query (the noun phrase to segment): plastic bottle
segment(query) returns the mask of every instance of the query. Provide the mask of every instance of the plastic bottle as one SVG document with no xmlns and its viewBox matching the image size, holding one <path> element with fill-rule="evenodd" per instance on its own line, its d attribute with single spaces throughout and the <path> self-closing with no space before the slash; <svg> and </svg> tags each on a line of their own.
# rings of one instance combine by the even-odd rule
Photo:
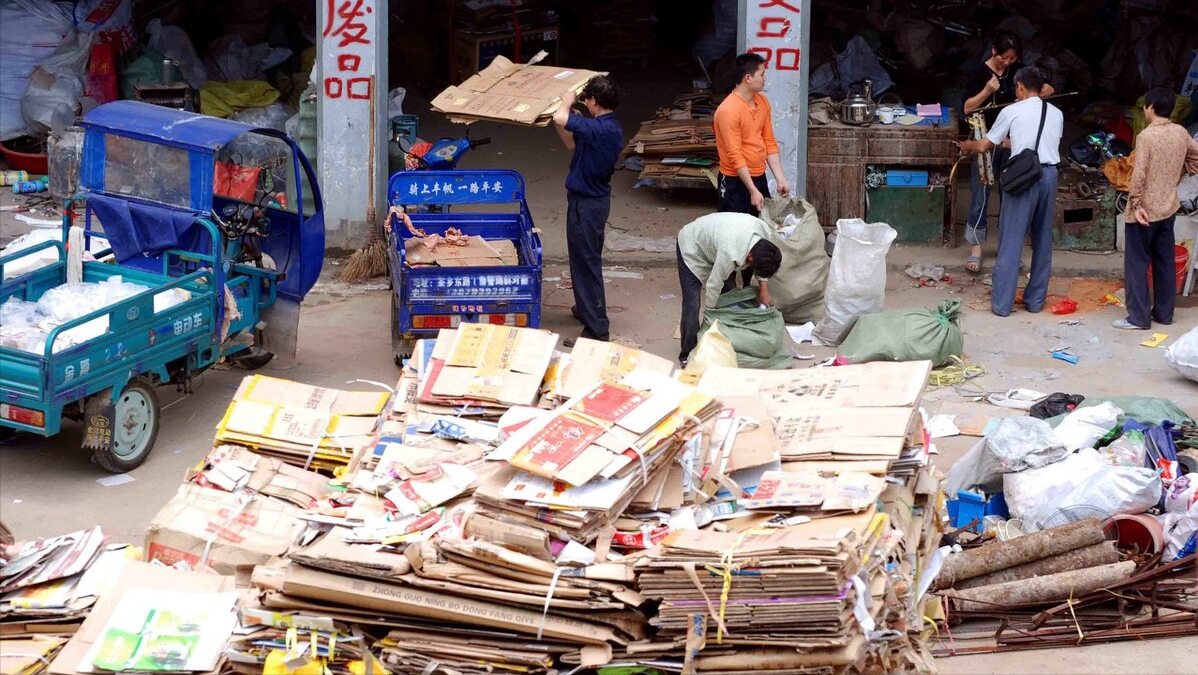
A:
<svg viewBox="0 0 1198 675">
<path fill-rule="evenodd" d="M 0 171 L 0 186 L 5 186 L 14 185 L 20 182 L 24 182 L 29 180 L 29 175 L 27 171 L 21 170 L 6 170 L 4 171 Z"/>
<path fill-rule="evenodd" d="M 13 184 L 12 189 L 14 194 L 29 194 L 42 192 L 48 190 L 49 180 L 49 176 L 44 176 L 34 181 L 24 181 Z"/>
</svg>

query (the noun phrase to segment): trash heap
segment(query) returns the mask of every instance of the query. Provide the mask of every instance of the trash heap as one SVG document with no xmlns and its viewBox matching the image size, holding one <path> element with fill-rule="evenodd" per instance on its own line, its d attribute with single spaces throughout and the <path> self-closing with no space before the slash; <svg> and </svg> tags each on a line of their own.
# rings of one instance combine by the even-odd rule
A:
<svg viewBox="0 0 1198 675">
<path fill-rule="evenodd" d="M 162 672 L 240 672 L 533 673 L 592 672 L 615 663 L 664 673 L 934 671 L 919 634 L 931 571 L 926 568 L 942 527 L 940 479 L 929 465 L 919 406 L 930 363 L 892 363 L 795 371 L 708 370 L 695 386 L 674 379 L 670 362 L 624 347 L 580 339 L 571 355 L 556 352 L 557 336 L 544 331 L 489 325 L 464 325 L 417 344 L 394 393 L 374 419 L 373 441 L 323 473 L 302 468 L 299 454 L 262 454 L 221 434 L 205 461 L 193 469 L 147 531 L 146 563 L 126 562 L 119 587 L 134 605 L 91 617 L 67 644 L 50 671 L 59 674 L 139 667 L 137 655 L 110 654 L 94 645 L 119 624 L 112 613 L 142 615 L 168 598 L 199 609 L 165 632 L 184 635 L 196 625 L 224 641 L 215 663 L 204 645 L 182 640 L 153 652 Z M 324 414 L 377 399 L 369 392 L 337 392 L 253 376 L 245 379 L 225 420 L 251 410 L 319 410 Z M 225 599 L 235 577 L 244 591 L 229 605 Z"/>
<path fill-rule="evenodd" d="M 1198 615 L 1198 587 L 1192 582 L 1198 522 L 1198 474 L 1182 469 L 1194 465 L 1194 451 L 1183 446 L 1188 440 L 1178 429 L 1195 425 L 1191 417 L 1168 400 L 1137 397 L 1087 400 L 1084 396 L 1019 390 L 992 397 L 993 403 L 1028 410 L 1029 415 L 1002 418 L 952 469 L 947 478 L 948 493 L 956 498 L 947 505 L 959 548 L 937 550 L 932 565 L 941 569 L 934 585 L 940 604 L 928 616 L 968 623 L 943 632 L 937 655 L 1043 648 L 1095 642 L 1191 634 Z"/>
</svg>

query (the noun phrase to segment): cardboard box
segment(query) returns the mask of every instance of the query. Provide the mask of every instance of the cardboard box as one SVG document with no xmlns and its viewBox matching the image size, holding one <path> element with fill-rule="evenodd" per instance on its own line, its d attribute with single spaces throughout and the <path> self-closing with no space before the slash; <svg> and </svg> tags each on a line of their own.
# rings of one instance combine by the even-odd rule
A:
<svg viewBox="0 0 1198 675">
<path fill-rule="evenodd" d="M 487 67 L 458 86 L 449 86 L 433 100 L 432 107 L 456 120 L 469 121 L 482 119 L 543 127 L 549 124 L 552 114 L 560 105 L 562 94 L 568 91 L 579 92 L 593 76 L 607 74 L 593 71 L 533 65 L 546 55 L 542 51 L 527 64 L 515 64 L 503 56 L 497 56 Z"/>
<path fill-rule="evenodd" d="M 298 519 L 301 510 L 288 503 L 264 497 L 258 497 L 246 503 L 237 495 L 188 483 L 181 486 L 175 496 L 154 518 L 146 532 L 146 558 L 170 565 L 182 559 L 195 567 L 200 565 L 207 547 L 207 564 L 221 574 L 233 574 L 238 567 L 266 563 L 271 557 L 282 555 L 306 525 Z"/>
<path fill-rule="evenodd" d="M 195 572 L 186 572 L 142 562 L 130 562 L 118 578 L 111 591 L 103 596 L 97 603 L 74 637 L 72 637 L 49 667 L 49 672 L 55 675 L 74 675 L 85 672 L 78 669 L 97 640 L 101 638 L 114 610 L 127 591 L 134 588 L 142 588 L 203 593 L 216 593 L 236 590 L 233 577 Z M 213 673 L 221 670 L 219 664 Z"/>
</svg>

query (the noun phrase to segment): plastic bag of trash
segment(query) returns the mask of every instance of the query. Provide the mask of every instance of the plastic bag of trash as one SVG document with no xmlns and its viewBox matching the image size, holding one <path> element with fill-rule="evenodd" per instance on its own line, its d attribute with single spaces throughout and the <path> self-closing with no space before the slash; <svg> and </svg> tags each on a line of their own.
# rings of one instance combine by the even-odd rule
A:
<svg viewBox="0 0 1198 675">
<path fill-rule="evenodd" d="M 721 295 L 714 308 L 707 309 L 700 331 L 700 339 L 719 320 L 721 333 L 725 335 L 735 350 L 739 367 L 746 368 L 771 369 L 788 369 L 792 358 L 785 342 L 785 323 L 780 312 L 774 308 L 759 307 L 756 288 L 748 287 L 730 291 Z"/>
<path fill-rule="evenodd" d="M 1057 504 L 1057 509 L 1088 508 L 1096 509 L 1109 516 L 1114 515 L 1143 513 L 1157 504 L 1162 495 L 1162 484 L 1156 472 L 1145 467 L 1105 467 L 1095 472 L 1077 486 Z"/>
<path fill-rule="evenodd" d="M 860 317 L 837 352 L 855 364 L 876 361 L 907 361 L 930 360 L 938 367 L 948 364 L 953 356 L 960 357 L 963 353 L 963 336 L 958 322 L 962 305 L 959 299 L 943 300 L 936 309 L 916 308 L 871 314 Z"/>
<path fill-rule="evenodd" d="M 1188 332 L 1167 348 L 1164 353 L 1164 357 L 1167 363 L 1185 377 L 1198 383 L 1198 328 L 1194 328 Z"/>
<path fill-rule="evenodd" d="M 1168 512 L 1159 517 L 1166 541 L 1162 562 L 1172 562 L 1193 555 L 1198 547 L 1198 501 L 1190 505 L 1186 512 Z"/>
<path fill-rule="evenodd" d="M 951 468 L 946 478 L 946 490 L 950 495 L 962 490 L 973 490 L 979 488 L 988 493 L 998 492 L 1003 488 L 1003 475 L 1045 466 L 1062 460 L 1070 453 L 1055 438 L 1050 427 L 1044 421 L 1029 417 L 1008 417 L 1000 420 L 992 432 L 976 444 L 960 459 Z"/>
<path fill-rule="evenodd" d="M 1112 466 L 1144 467 L 1146 463 L 1147 452 L 1144 434 L 1137 430 L 1129 430 L 1117 439 L 1098 451 Z"/>
<path fill-rule="evenodd" d="M 28 130 L 35 134 L 46 135 L 53 127 L 53 120 L 56 116 L 70 120 L 74 118 L 86 89 L 86 77 L 93 38 L 93 34 L 73 31 L 58 47 L 53 54 L 39 63 L 29 77 L 29 83 L 21 97 L 20 108 Z"/>
<path fill-rule="evenodd" d="M 197 90 L 202 87 L 209 79 L 204 63 L 198 56 L 188 34 L 180 27 L 163 24 L 160 19 L 154 18 L 147 23 L 146 32 L 149 36 L 148 46 L 176 63 L 186 83 Z"/>
<path fill-rule="evenodd" d="M 1109 402 L 1097 406 L 1077 409 L 1067 415 L 1054 430 L 1054 434 L 1060 443 L 1070 450 L 1078 450 L 1084 448 L 1092 448 L 1101 439 L 1118 426 L 1118 419 L 1123 411 Z"/>
<path fill-rule="evenodd" d="M 829 255 L 824 251 L 824 235 L 815 208 L 803 198 L 766 199 L 760 217 L 774 226 L 778 236 L 774 240 L 782 252 L 781 265 L 775 275 L 768 282 L 771 299 L 788 324 L 802 324 L 808 321 L 818 321 L 825 317 L 824 296 L 830 263 Z"/>
<path fill-rule="evenodd" d="M 1047 419 L 1061 415 L 1065 415 L 1075 410 L 1085 399 L 1084 395 L 1070 394 L 1059 392 L 1050 395 L 1031 407 L 1030 412 L 1031 416 L 1041 419 Z"/>
<path fill-rule="evenodd" d="M 721 332 L 719 322 L 715 320 L 699 340 L 695 349 L 690 355 L 686 369 L 688 371 L 701 373 L 710 368 L 717 367 L 738 367 L 738 361 L 736 352 L 732 344 L 727 337 Z"/>
<path fill-rule="evenodd" d="M 866 223 L 860 219 L 840 219 L 837 224 L 837 238 L 831 261 L 825 295 L 826 315 L 815 328 L 812 336 L 823 345 L 838 346 L 861 315 L 883 311 L 886 277 L 886 255 L 898 233 L 886 223 Z"/>
<path fill-rule="evenodd" d="M 1164 508 L 1166 512 L 1183 513 L 1189 510 L 1198 500 L 1198 473 L 1190 473 L 1178 477 L 1169 488 L 1164 497 Z"/>
<path fill-rule="evenodd" d="M 1041 528 L 1065 506 L 1065 498 L 1089 478 L 1109 466 L 1095 449 L 1086 448 L 1060 461 L 1038 468 L 1003 475 L 1002 490 L 1012 518 L 1017 518 Z"/>
</svg>

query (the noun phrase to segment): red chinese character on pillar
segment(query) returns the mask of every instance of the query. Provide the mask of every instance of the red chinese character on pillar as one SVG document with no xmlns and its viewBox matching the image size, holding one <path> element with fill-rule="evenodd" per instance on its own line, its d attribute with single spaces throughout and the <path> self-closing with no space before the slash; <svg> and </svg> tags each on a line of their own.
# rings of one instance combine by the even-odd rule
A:
<svg viewBox="0 0 1198 675">
<path fill-rule="evenodd" d="M 324 84 L 325 94 L 327 98 L 336 99 L 342 97 L 344 90 L 344 81 L 338 77 L 325 77 Z"/>
<path fill-rule="evenodd" d="M 372 77 L 358 77 L 346 80 L 347 92 L 347 98 L 352 99 L 369 100 L 372 89 Z"/>
<path fill-rule="evenodd" d="M 367 24 L 359 20 L 373 11 L 370 7 L 363 8 L 363 0 L 345 0 L 338 8 L 335 0 L 327 0 L 326 25 L 322 34 L 323 37 L 339 37 L 338 47 L 343 48 L 351 44 L 370 45 L 370 40 L 366 36 L 368 29 Z M 334 28 L 335 19 L 340 19 L 340 24 Z"/>
<path fill-rule="evenodd" d="M 748 48 L 748 53 L 753 53 L 761 55 L 764 61 L 764 66 L 768 71 L 771 59 L 773 58 L 773 49 L 762 47 L 754 47 L 749 49 Z"/>
<path fill-rule="evenodd" d="M 760 29 L 756 36 L 760 38 L 784 38 L 789 31 L 791 25 L 789 19 L 774 17 L 763 17 L 760 21 Z"/>
<path fill-rule="evenodd" d="M 793 48 L 780 48 L 776 50 L 776 66 L 778 70 L 799 70 L 800 65 L 800 50 Z"/>
<path fill-rule="evenodd" d="M 759 4 L 759 8 L 763 9 L 767 9 L 771 7 L 780 7 L 790 11 L 796 14 L 800 13 L 800 9 L 791 5 L 785 0 L 762 0 L 761 4 Z"/>
<path fill-rule="evenodd" d="M 338 69 L 343 72 L 358 72 L 362 59 L 360 56 L 353 54 L 343 54 L 337 56 Z"/>
</svg>

